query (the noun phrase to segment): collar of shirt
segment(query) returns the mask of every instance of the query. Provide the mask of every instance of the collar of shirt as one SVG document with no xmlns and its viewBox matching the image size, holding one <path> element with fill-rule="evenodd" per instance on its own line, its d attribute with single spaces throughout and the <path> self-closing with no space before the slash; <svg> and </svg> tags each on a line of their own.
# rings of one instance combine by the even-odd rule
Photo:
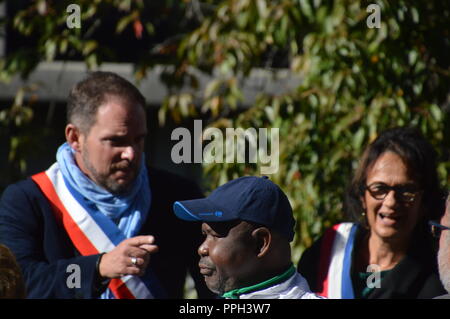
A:
<svg viewBox="0 0 450 319">
<path fill-rule="evenodd" d="M 289 269 L 282 274 L 269 279 L 263 282 L 247 287 L 240 288 L 229 291 L 223 294 L 223 298 L 235 299 L 239 299 L 240 295 L 262 290 L 276 285 L 285 281 L 292 276 L 296 272 L 295 268 L 292 264 Z"/>
</svg>

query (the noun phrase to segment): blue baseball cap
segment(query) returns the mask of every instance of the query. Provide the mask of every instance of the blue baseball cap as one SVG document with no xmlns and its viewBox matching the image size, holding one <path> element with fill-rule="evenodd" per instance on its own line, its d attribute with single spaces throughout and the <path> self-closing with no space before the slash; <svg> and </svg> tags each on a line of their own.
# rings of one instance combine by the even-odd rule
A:
<svg viewBox="0 0 450 319">
<path fill-rule="evenodd" d="M 260 177 L 250 176 L 246 176 L 230 181 L 214 190 L 208 197 L 200 199 L 181 201 L 174 202 L 173 208 L 174 212 L 178 218 L 188 221 L 219 222 L 224 222 L 234 220 L 242 220 L 255 223 L 260 224 L 283 235 L 291 242 L 294 237 L 294 232 L 295 218 L 294 220 L 291 206 L 287 197 L 278 185 L 269 180 L 267 176 Z"/>
</svg>

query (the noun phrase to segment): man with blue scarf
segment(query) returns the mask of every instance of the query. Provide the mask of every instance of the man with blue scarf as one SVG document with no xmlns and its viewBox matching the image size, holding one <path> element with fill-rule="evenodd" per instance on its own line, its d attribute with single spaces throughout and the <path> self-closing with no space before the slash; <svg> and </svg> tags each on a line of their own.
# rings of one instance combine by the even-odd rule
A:
<svg viewBox="0 0 450 319">
<path fill-rule="evenodd" d="M 200 297 L 211 296 L 200 277 L 197 267 L 196 247 L 201 240 L 198 224 L 193 227 L 188 223 L 180 223 L 170 212 L 171 204 L 177 200 L 202 196 L 196 185 L 169 173 L 153 169 L 147 169 L 144 154 L 144 141 L 147 134 L 145 99 L 133 84 L 113 73 L 105 72 L 94 72 L 72 88 L 68 100 L 68 123 L 65 130 L 66 142 L 59 147 L 56 156 L 56 162 L 47 170 L 8 187 L 3 194 L 0 206 L 0 242 L 9 246 L 16 256 L 24 274 L 29 298 L 172 298 L 181 298 L 186 274 L 190 270 Z"/>
</svg>

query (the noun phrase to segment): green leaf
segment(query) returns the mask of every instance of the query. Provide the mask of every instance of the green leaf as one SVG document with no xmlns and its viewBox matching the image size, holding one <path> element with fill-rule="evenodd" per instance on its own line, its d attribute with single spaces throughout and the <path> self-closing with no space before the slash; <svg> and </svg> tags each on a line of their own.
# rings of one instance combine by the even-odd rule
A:
<svg viewBox="0 0 450 319">
<path fill-rule="evenodd" d="M 435 104 L 431 104 L 429 108 L 430 108 L 429 110 L 431 114 L 433 119 L 437 122 L 439 123 L 443 121 L 444 117 L 444 113 L 442 109 L 437 105 Z"/>
<path fill-rule="evenodd" d="M 82 52 L 83 55 L 86 56 L 90 54 L 95 50 L 97 49 L 98 45 L 97 41 L 93 40 L 88 40 L 90 41 L 86 41 L 84 44 Z"/>
<path fill-rule="evenodd" d="M 117 34 L 122 33 L 125 28 L 132 22 L 138 18 L 139 14 L 137 11 L 134 11 L 134 12 L 120 19 L 116 26 L 116 32 Z"/>
<path fill-rule="evenodd" d="M 45 53 L 46 61 L 53 61 L 55 57 L 57 49 L 57 42 L 52 39 L 48 39 L 45 43 Z"/>
</svg>

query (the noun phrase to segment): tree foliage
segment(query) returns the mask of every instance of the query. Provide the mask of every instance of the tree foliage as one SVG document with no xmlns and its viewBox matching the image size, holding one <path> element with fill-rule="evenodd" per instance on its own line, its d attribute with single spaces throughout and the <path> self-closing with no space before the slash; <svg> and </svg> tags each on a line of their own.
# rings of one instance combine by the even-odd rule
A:
<svg viewBox="0 0 450 319">
<path fill-rule="evenodd" d="M 209 116 L 211 126 L 222 128 L 233 127 L 280 128 L 279 171 L 270 177 L 285 190 L 291 201 L 298 222 L 295 257 L 332 223 L 343 218 L 342 205 L 345 188 L 365 146 L 382 130 L 392 126 L 413 125 L 421 129 L 440 154 L 439 172 L 444 186 L 450 185 L 449 172 L 450 121 L 448 100 L 450 83 L 450 3 L 446 1 L 372 1 L 380 7 L 380 28 L 369 28 L 367 22 L 371 14 L 367 9 L 371 1 L 353 0 L 258 0 L 184 1 L 177 7 L 187 28 L 174 30 L 166 39 L 158 40 L 155 22 L 160 16 L 141 14 L 148 11 L 151 1 L 81 1 L 84 20 L 95 29 L 95 23 L 106 10 L 114 8 L 123 14 L 115 23 L 117 33 L 129 31 L 136 37 L 144 31 L 152 35 L 154 40 L 148 50 L 135 61 L 137 79 L 142 79 L 155 64 L 164 64 L 168 66 L 162 77 L 170 92 L 160 109 L 161 123 L 168 116 L 178 119 L 189 116 Z M 23 34 L 34 36 L 37 40 L 34 46 L 25 48 L 32 51 L 33 58 L 26 52 L 13 52 L 0 62 L 0 78 L 4 80 L 17 73 L 26 76 L 41 60 L 52 60 L 69 52 L 81 56 L 90 67 L 101 63 L 105 56 L 114 55 L 112 48 L 91 38 L 89 32 L 61 29 L 65 21 L 60 14 L 68 1 L 51 1 L 37 0 L 14 17 L 14 27 Z M 285 69 L 302 80 L 295 89 L 274 94 L 261 92 L 251 106 L 243 105 L 243 85 L 256 67 L 271 71 L 275 79 L 278 69 Z M 208 188 L 212 189 L 226 181 L 247 174 L 259 174 L 261 164 L 214 163 L 203 165 Z M 198 72 L 213 76 L 204 88 L 199 86 Z M 12 109 L 2 110 L 3 118 L 17 118 Z M 172 1 L 160 1 L 160 8 L 174 8 Z M 39 6 L 46 2 L 47 14 L 39 14 Z M 200 99 L 201 105 L 194 105 Z"/>
<path fill-rule="evenodd" d="M 297 217 L 299 234 L 295 243 L 300 249 L 310 244 L 314 238 L 335 221 L 343 218 L 342 211 L 343 194 L 363 149 L 382 130 L 392 126 L 413 125 L 419 127 L 441 154 L 439 170 L 444 185 L 449 185 L 449 113 L 443 107 L 448 95 L 449 81 L 449 23 L 450 5 L 436 2 L 376 1 L 381 10 L 380 28 L 369 28 L 367 24 L 369 3 L 362 1 L 261 1 L 229 0 L 221 3 L 213 15 L 180 44 L 179 54 L 184 70 L 189 70 L 188 65 L 216 75 L 221 84 L 206 90 L 204 106 L 219 121 L 212 124 L 234 127 L 269 127 L 280 128 L 280 169 L 272 178 L 288 193 Z M 302 83 L 293 91 L 281 94 L 269 94 L 262 92 L 251 107 L 234 118 L 226 115 L 240 103 L 242 85 L 254 67 L 276 68 L 285 67 L 302 78 Z M 213 163 L 204 168 L 213 186 L 244 174 L 258 174 L 260 168 L 247 165 Z"/>
</svg>

